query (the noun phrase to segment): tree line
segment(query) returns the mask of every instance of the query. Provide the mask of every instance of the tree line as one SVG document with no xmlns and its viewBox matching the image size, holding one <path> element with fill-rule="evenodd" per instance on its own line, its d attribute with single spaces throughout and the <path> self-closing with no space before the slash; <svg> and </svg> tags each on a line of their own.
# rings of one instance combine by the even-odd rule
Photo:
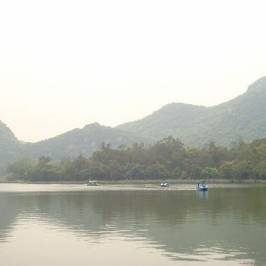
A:
<svg viewBox="0 0 266 266">
<path fill-rule="evenodd" d="M 76 158 L 67 158 L 60 161 L 54 161 L 50 158 L 45 156 L 41 157 L 37 160 L 29 158 L 22 158 L 9 165 L 8 171 L 13 178 L 31 181 L 83 181 L 91 179 L 102 180 L 121 180 L 156 179 L 160 180 L 165 179 L 228 179 L 236 180 L 255 179 L 266 179 L 266 139 L 258 140 L 248 144 L 243 142 L 235 143 L 231 148 L 221 147 L 212 142 L 202 148 L 197 148 L 185 147 L 183 143 L 178 139 L 172 137 L 168 137 L 152 145 L 146 146 L 143 144 L 135 144 L 129 147 L 123 145 L 118 149 L 114 149 L 109 145 L 103 144 L 101 149 L 93 154 L 89 159 L 81 155 Z"/>
</svg>

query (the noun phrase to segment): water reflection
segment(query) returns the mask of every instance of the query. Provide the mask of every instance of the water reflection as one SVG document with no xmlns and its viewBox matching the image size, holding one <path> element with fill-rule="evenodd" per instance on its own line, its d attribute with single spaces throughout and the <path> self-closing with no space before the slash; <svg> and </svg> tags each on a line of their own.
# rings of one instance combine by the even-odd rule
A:
<svg viewBox="0 0 266 266">
<path fill-rule="evenodd" d="M 208 191 L 196 191 L 198 198 L 198 199 L 203 200 L 208 200 Z"/>
<path fill-rule="evenodd" d="M 61 231 L 74 233 L 77 239 L 92 243 L 102 244 L 119 236 L 119 241 L 131 242 L 144 248 L 149 246 L 173 261 L 193 262 L 197 261 L 196 265 L 212 261 L 219 262 L 248 262 L 257 265 L 265 265 L 266 261 L 265 249 L 264 245 L 266 241 L 266 188 L 248 188 L 246 189 L 216 189 L 200 194 L 193 191 L 125 191 L 56 192 L 50 193 L 46 192 L 26 193 L 0 193 L 0 241 L 8 242 L 15 227 L 18 229 L 27 223 L 47 225 L 56 234 Z M 30 228 L 26 230 L 31 234 Z M 29 247 L 34 244 L 28 243 Z"/>
</svg>

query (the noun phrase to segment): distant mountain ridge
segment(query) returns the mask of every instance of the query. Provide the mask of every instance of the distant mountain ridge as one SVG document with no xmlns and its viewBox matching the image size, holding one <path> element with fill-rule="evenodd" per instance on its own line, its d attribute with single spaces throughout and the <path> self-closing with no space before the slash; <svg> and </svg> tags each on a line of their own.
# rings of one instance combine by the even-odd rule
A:
<svg viewBox="0 0 266 266">
<path fill-rule="evenodd" d="M 52 138 L 35 143 L 25 143 L 23 149 L 25 154 L 32 157 L 49 156 L 55 159 L 60 159 L 70 157 L 76 157 L 80 155 L 89 156 L 94 152 L 100 149 L 103 143 L 109 144 L 114 148 L 118 148 L 122 145 L 130 145 L 135 143 L 144 142 L 148 142 L 147 138 L 136 136 L 135 134 L 122 131 L 121 130 L 103 126 L 97 123 L 87 125 L 81 129 L 74 129 L 65 133 Z"/>
<path fill-rule="evenodd" d="M 187 145 L 194 146 L 201 146 L 213 141 L 220 145 L 228 145 L 240 139 L 247 142 L 266 137 L 266 77 L 263 77 L 252 84 L 245 93 L 232 100 L 216 106 L 210 107 L 199 106 L 181 103 L 172 103 L 165 106 L 146 117 L 138 121 L 126 123 L 114 128 L 103 126 L 97 123 L 88 125 L 81 129 L 74 129 L 58 136 L 35 143 L 26 143 L 19 141 L 8 127 L 0 121 L 0 172 L 8 165 L 6 164 L 19 157 L 26 156 L 37 158 L 41 156 L 49 156 L 55 159 L 60 159 L 68 157 L 74 157 L 80 155 L 89 156 L 101 147 L 102 143 L 110 144 L 112 147 L 117 148 L 122 145 L 131 145 L 134 143 L 150 143 L 169 136 L 177 137 Z"/>
<path fill-rule="evenodd" d="M 134 133 L 126 132 L 113 128 L 103 126 L 97 123 L 90 124 L 81 129 L 74 129 L 65 133 L 52 138 L 34 143 L 19 142 L 10 129 L 0 121 L 0 174 L 4 171 L 9 163 L 21 157 L 38 158 L 42 156 L 48 156 L 55 160 L 59 160 L 65 158 L 72 158 L 81 155 L 88 157 L 92 155 L 92 153 L 100 149 L 103 144 L 109 144 L 114 148 L 118 148 L 124 145 L 131 145 L 135 143 L 149 143 L 149 139 L 135 135 Z"/>
<path fill-rule="evenodd" d="M 224 103 L 213 107 L 206 107 L 191 105 L 180 103 L 175 103 L 167 105 L 145 118 L 138 121 L 123 124 L 117 127 L 119 129 L 141 135 L 144 137 L 150 136 L 156 140 L 160 139 L 169 135 L 180 138 L 186 144 L 200 146 L 212 141 L 218 144 L 227 146 L 240 139 L 249 142 L 255 139 L 266 137 L 266 76 L 254 82 L 248 89 L 247 92 L 230 101 Z"/>
</svg>

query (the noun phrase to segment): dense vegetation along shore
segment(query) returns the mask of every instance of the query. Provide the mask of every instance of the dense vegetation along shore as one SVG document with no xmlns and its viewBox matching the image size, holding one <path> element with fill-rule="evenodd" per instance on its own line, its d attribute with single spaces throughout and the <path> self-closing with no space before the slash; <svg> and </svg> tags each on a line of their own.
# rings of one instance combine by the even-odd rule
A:
<svg viewBox="0 0 266 266">
<path fill-rule="evenodd" d="M 27 158 L 23 158 L 9 165 L 8 170 L 10 178 L 36 182 L 41 181 L 45 182 L 54 181 L 84 181 L 89 179 L 106 180 L 159 180 L 163 179 L 184 180 L 199 179 L 201 178 L 213 180 L 218 179 L 224 179 L 233 181 L 258 180 L 266 179 L 266 139 L 258 140 L 248 144 L 241 142 L 234 144 L 232 148 L 220 147 L 212 143 L 203 148 L 193 148 L 185 147 L 181 141 L 172 137 L 168 137 L 150 146 L 145 146 L 142 144 L 135 144 L 130 147 L 123 146 L 118 149 L 114 149 L 109 145 L 103 145 L 101 150 L 94 153 L 90 159 L 86 158 L 81 155 L 74 159 L 66 159 L 59 161 L 54 161 L 47 157 L 41 157 L 37 160 Z"/>
</svg>

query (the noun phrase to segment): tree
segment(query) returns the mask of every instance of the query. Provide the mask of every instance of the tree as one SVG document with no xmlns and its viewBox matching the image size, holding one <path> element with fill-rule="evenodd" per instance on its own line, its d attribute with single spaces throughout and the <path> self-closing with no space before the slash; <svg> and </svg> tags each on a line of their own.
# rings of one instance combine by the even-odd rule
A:
<svg viewBox="0 0 266 266">
<path fill-rule="evenodd" d="M 219 178 L 219 173 L 217 169 L 218 168 L 209 167 L 207 167 L 201 170 L 201 178 L 206 179 L 204 178 L 209 179 L 215 179 Z"/>
</svg>

